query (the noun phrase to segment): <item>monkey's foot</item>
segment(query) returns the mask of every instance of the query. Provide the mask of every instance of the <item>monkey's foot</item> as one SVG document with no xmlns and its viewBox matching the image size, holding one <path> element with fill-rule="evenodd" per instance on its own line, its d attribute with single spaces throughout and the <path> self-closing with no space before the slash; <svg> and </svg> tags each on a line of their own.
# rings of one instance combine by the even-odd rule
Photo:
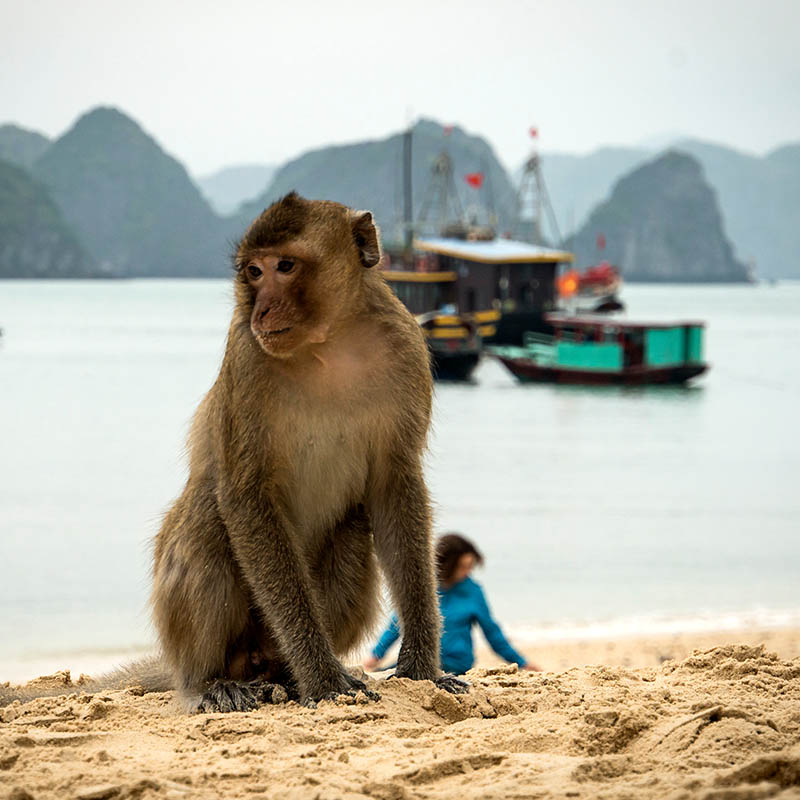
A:
<svg viewBox="0 0 800 800">
<path fill-rule="evenodd" d="M 244 712 L 253 710 L 261 705 L 282 703 L 288 701 L 288 695 L 286 689 L 280 685 L 259 681 L 242 682 L 244 681 L 218 680 L 211 684 L 203 695 L 197 707 L 197 711 L 207 713 L 231 712 L 235 711 Z"/>
<path fill-rule="evenodd" d="M 381 699 L 380 695 L 376 692 L 369 690 L 364 682 L 346 672 L 343 675 L 346 685 L 339 689 L 327 691 L 323 691 L 313 696 L 306 697 L 303 701 L 303 705 L 310 708 L 316 708 L 318 701 L 324 700 L 335 701 L 342 696 L 355 699 L 359 694 L 363 694 L 369 701 L 377 701 Z"/>
<path fill-rule="evenodd" d="M 435 686 L 448 692 L 454 694 L 465 694 L 469 692 L 471 685 L 469 682 L 457 677 L 450 673 L 446 673 L 438 677 L 431 679 Z M 399 675 L 395 672 L 387 677 L 386 680 L 401 677 L 406 677 L 408 676 Z"/>
<path fill-rule="evenodd" d="M 279 684 L 271 683 L 264 681 L 255 681 L 254 688 L 258 701 L 262 704 L 279 704 L 287 702 L 291 697 L 290 687 L 285 687 Z"/>
<path fill-rule="evenodd" d="M 436 687 L 453 694 L 467 694 L 470 690 L 470 683 L 461 679 L 450 673 L 446 673 L 433 681 Z"/>
</svg>

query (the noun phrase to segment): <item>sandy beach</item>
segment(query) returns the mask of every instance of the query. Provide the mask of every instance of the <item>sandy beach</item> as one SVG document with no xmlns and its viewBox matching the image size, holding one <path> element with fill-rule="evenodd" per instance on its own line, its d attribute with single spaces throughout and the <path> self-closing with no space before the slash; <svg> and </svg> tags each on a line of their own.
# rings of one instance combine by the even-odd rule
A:
<svg viewBox="0 0 800 800">
<path fill-rule="evenodd" d="M 571 643 L 530 649 L 529 655 L 548 671 L 540 673 L 518 672 L 514 665 L 484 666 L 468 673 L 472 691 L 464 696 L 451 696 L 427 682 L 370 680 L 368 685 L 382 695 L 378 703 L 361 696 L 309 709 L 290 702 L 245 714 L 184 714 L 172 693 L 142 695 L 138 688 L 89 695 L 60 674 L 64 695 L 9 706 L 0 713 L 0 797 L 25 798 L 251 798 L 332 800 L 430 798 L 703 798 L 723 800 L 776 797 L 800 798 L 800 630 L 742 633 L 735 644 L 709 643 L 713 634 L 619 641 Z"/>
<path fill-rule="evenodd" d="M 659 667 L 665 662 L 685 659 L 695 650 L 707 650 L 724 643 L 734 643 L 752 646 L 764 645 L 766 650 L 777 653 L 786 660 L 800 658 L 800 628 L 788 628 L 723 631 L 711 631 L 700 633 L 677 633 L 666 635 L 636 636 L 622 636 L 614 639 L 596 638 L 579 638 L 528 646 L 521 642 L 519 649 L 528 659 L 546 671 L 560 672 L 575 667 L 601 664 L 605 666 L 630 668 Z M 504 663 L 485 647 L 478 647 L 478 666 L 496 666 Z"/>
</svg>

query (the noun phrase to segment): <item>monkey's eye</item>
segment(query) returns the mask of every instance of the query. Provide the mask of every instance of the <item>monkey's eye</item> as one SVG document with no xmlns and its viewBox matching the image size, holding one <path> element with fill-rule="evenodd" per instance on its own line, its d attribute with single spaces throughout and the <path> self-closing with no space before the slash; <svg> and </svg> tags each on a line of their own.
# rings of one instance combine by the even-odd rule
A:
<svg viewBox="0 0 800 800">
<path fill-rule="evenodd" d="M 284 273 L 288 273 L 293 270 L 295 265 L 294 262 L 288 259 L 281 259 L 276 266 L 277 271 Z"/>
<path fill-rule="evenodd" d="M 250 265 L 246 268 L 249 274 L 252 278 L 258 278 L 263 274 L 261 269 L 254 265 Z"/>
</svg>

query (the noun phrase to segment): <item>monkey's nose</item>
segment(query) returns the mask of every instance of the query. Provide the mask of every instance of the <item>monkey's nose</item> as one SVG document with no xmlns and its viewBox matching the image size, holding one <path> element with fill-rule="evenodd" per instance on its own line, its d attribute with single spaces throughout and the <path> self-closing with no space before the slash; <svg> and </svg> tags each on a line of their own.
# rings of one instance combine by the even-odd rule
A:
<svg viewBox="0 0 800 800">
<path fill-rule="evenodd" d="M 263 320 L 270 310 L 270 308 L 268 307 L 260 313 L 259 318 L 261 320 Z"/>
</svg>

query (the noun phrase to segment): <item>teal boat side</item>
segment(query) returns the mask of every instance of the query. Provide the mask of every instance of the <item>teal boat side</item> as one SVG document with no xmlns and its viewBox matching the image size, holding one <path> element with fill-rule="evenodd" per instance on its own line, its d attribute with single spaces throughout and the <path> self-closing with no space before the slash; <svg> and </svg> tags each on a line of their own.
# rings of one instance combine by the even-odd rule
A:
<svg viewBox="0 0 800 800">
<path fill-rule="evenodd" d="M 686 325 L 667 328 L 653 328 L 645 331 L 645 365 L 659 367 L 677 365 L 686 363 L 694 364 L 703 362 L 703 326 L 691 326 Z"/>
<path fill-rule="evenodd" d="M 682 327 L 664 328 L 649 329 L 645 331 L 645 364 L 652 366 L 668 366 L 683 363 L 685 359 L 686 349 L 686 329 Z"/>
<path fill-rule="evenodd" d="M 703 362 L 704 327 L 702 323 L 685 322 L 671 323 L 648 323 L 559 317 L 554 315 L 549 318 L 555 325 L 555 335 L 527 331 L 523 337 L 524 346 L 489 347 L 488 352 L 495 356 L 521 381 L 580 383 L 682 383 L 707 371 L 708 365 Z"/>
<path fill-rule="evenodd" d="M 691 363 L 702 363 L 704 360 L 704 329 L 700 326 L 689 326 L 687 329 L 687 361 Z"/>
<path fill-rule="evenodd" d="M 622 370 L 623 365 L 623 349 L 618 343 L 604 342 L 600 343 L 588 342 L 559 341 L 556 345 L 556 366 L 574 369 L 582 369 L 605 372 Z"/>
</svg>

